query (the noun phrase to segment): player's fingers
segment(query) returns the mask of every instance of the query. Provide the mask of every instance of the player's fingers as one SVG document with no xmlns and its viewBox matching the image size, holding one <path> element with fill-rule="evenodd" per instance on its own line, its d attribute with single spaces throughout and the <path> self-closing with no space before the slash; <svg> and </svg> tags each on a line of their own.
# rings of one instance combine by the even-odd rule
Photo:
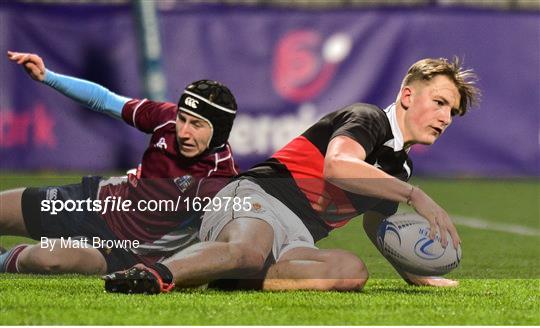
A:
<svg viewBox="0 0 540 328">
<path fill-rule="evenodd" d="M 20 56 L 19 63 L 32 62 L 36 62 L 39 58 L 37 55 L 28 53 L 23 53 L 25 54 L 20 54 Z"/>
<path fill-rule="evenodd" d="M 22 54 L 14 52 L 8 52 L 8 58 L 13 61 L 16 61 L 20 58 Z"/>
<path fill-rule="evenodd" d="M 449 231 L 452 239 L 454 248 L 456 249 L 458 248 L 461 241 L 459 236 L 457 230 L 453 224 L 452 223 L 449 227 Z"/>
<path fill-rule="evenodd" d="M 14 56 L 14 59 L 16 59 L 17 63 L 21 64 L 24 59 L 25 55 L 26 54 L 18 54 Z"/>
<path fill-rule="evenodd" d="M 36 64 L 32 62 L 26 62 L 24 65 L 28 73 L 30 73 L 33 78 L 38 79 L 40 78 L 40 75 L 42 72 Z"/>
<path fill-rule="evenodd" d="M 28 60 L 29 56 L 28 54 L 21 54 L 21 55 L 16 58 L 18 58 L 17 61 L 18 64 L 22 64 Z"/>
<path fill-rule="evenodd" d="M 38 70 L 38 68 L 36 64 L 32 62 L 25 62 L 24 65 L 25 68 L 29 70 Z"/>
<path fill-rule="evenodd" d="M 437 216 L 436 219 L 435 227 L 430 233 L 430 239 L 435 240 L 437 233 L 439 236 L 439 240 L 442 246 L 444 247 L 444 242 L 443 244 L 442 236 L 441 232 L 443 228 L 443 226 L 440 222 L 440 220 Z"/>
<path fill-rule="evenodd" d="M 448 227 L 446 223 L 447 219 L 444 218 L 444 214 L 442 213 L 438 215 L 438 224 L 439 230 L 440 242 L 443 248 L 446 248 L 448 244 Z"/>
<path fill-rule="evenodd" d="M 448 245 L 448 229 L 446 225 L 444 224 L 439 225 L 440 242 L 443 248 L 446 248 Z"/>
<path fill-rule="evenodd" d="M 437 230 L 437 227 L 436 218 L 429 221 L 430 226 L 430 230 L 429 237 L 432 241 L 433 239 L 434 241 Z"/>
<path fill-rule="evenodd" d="M 9 51 L 8 49 L 7 54 L 10 57 L 16 56 L 22 54 L 19 52 L 13 51 Z"/>
</svg>

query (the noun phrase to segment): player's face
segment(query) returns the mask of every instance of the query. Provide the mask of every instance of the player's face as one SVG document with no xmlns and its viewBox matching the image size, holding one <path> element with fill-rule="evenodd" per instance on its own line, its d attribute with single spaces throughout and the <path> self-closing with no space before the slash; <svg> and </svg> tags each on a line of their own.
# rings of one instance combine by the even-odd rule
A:
<svg viewBox="0 0 540 328">
<path fill-rule="evenodd" d="M 182 155 L 189 158 L 197 156 L 204 152 L 208 148 L 209 142 L 212 136 L 212 129 L 208 122 L 196 117 L 181 111 L 178 111 L 176 122 L 176 134 L 179 150 Z"/>
<path fill-rule="evenodd" d="M 459 112 L 460 96 L 457 88 L 453 82 L 447 77 L 439 74 L 427 82 L 419 81 L 412 83 L 410 87 L 410 93 L 405 99 L 401 99 L 406 103 L 407 110 L 405 115 L 403 136 L 406 143 L 418 143 L 428 145 L 433 144 L 449 126 L 452 122 L 452 116 Z"/>
</svg>

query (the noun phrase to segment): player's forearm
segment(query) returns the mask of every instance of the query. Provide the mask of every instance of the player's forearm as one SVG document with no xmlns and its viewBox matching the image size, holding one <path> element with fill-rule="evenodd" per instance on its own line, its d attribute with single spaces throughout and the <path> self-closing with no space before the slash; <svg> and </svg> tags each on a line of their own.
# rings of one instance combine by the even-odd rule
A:
<svg viewBox="0 0 540 328">
<path fill-rule="evenodd" d="M 122 109 L 124 105 L 130 99 L 114 93 L 102 86 L 92 82 L 64 75 L 58 74 L 46 69 L 44 82 L 43 83 L 50 86 L 65 95 L 78 102 L 86 107 L 95 111 L 104 113 L 117 118 L 121 118 Z"/>
<path fill-rule="evenodd" d="M 400 202 L 406 202 L 410 199 L 412 192 L 412 186 L 359 159 L 347 157 L 333 159 L 325 164 L 325 179 L 342 189 L 357 194 Z"/>
</svg>

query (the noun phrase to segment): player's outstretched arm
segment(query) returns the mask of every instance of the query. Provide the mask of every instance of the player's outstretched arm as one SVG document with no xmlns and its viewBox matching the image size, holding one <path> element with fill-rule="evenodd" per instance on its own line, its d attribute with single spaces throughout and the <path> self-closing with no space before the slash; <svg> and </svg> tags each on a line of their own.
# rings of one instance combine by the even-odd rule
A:
<svg viewBox="0 0 540 328">
<path fill-rule="evenodd" d="M 458 281 L 441 277 L 427 276 L 421 276 L 409 273 L 404 271 L 391 261 L 389 262 L 397 272 L 408 284 L 420 286 L 445 287 L 455 287 L 459 285 Z M 385 215 L 372 211 L 368 211 L 363 216 L 363 227 L 367 235 L 371 241 L 382 255 L 381 251 L 378 247 L 377 240 L 377 231 L 380 224 L 385 218 Z"/>
<path fill-rule="evenodd" d="M 78 102 L 84 106 L 95 111 L 104 113 L 117 118 L 121 118 L 122 109 L 125 103 L 131 99 L 115 94 L 104 87 L 95 83 L 81 79 L 59 74 L 45 68 L 42 58 L 35 54 L 8 51 L 7 55 L 10 60 L 18 64 L 23 66 L 32 79 L 39 81 L 55 89 L 61 93 Z"/>
<path fill-rule="evenodd" d="M 426 218 L 430 225 L 430 238 L 434 239 L 439 230 L 443 247 L 447 247 L 447 234 L 442 232 L 448 231 L 454 243 L 456 250 L 460 242 L 457 231 L 446 211 L 421 190 L 388 174 L 376 167 L 365 162 L 366 153 L 361 144 L 346 136 L 339 136 L 332 139 L 328 146 L 324 166 L 324 176 L 326 180 L 339 187 L 353 193 L 405 203 L 413 206 L 417 213 Z"/>
</svg>

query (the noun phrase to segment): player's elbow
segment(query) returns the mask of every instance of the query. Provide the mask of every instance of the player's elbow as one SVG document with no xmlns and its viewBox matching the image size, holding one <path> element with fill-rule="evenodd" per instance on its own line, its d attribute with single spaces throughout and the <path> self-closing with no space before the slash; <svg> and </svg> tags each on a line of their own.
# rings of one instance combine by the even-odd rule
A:
<svg viewBox="0 0 540 328">
<path fill-rule="evenodd" d="M 342 167 L 343 167 L 343 159 L 337 154 L 333 154 L 335 155 L 330 155 L 326 157 L 324 163 L 323 176 L 325 180 L 334 183 L 339 180 Z"/>
</svg>

